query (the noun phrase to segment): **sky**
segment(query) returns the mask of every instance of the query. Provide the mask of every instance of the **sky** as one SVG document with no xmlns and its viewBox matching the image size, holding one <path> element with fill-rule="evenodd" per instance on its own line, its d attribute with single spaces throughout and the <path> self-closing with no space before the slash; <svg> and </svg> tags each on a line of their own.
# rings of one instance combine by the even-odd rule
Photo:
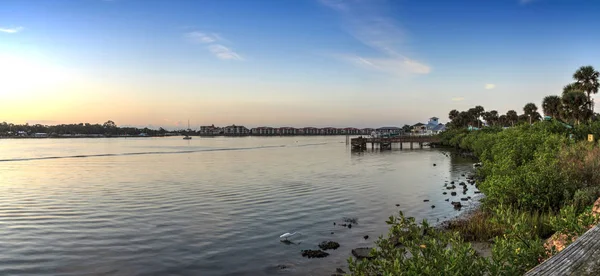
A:
<svg viewBox="0 0 600 276">
<path fill-rule="evenodd" d="M 426 122 L 433 115 L 445 122 L 451 109 L 465 110 L 476 105 L 503 113 L 511 109 L 521 112 L 527 101 L 540 106 L 543 96 L 560 93 L 578 67 L 585 65 L 600 67 L 600 1 L 581 0 L 260 0 L 3 0 L 0 4 L 0 122 L 49 124 L 115 121 L 119 126 L 163 127 L 170 129 L 186 126 L 189 119 L 193 130 L 201 125 L 289 126 L 380 127 Z"/>
</svg>

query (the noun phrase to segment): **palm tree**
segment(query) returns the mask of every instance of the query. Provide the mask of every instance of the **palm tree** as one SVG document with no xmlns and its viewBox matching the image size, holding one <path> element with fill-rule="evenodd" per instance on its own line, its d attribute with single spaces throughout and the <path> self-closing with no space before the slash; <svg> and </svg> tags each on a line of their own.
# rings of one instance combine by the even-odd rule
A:
<svg viewBox="0 0 600 276">
<path fill-rule="evenodd" d="M 459 113 L 456 109 L 454 109 L 450 111 L 449 114 L 449 119 L 452 120 L 453 120 L 458 117 Z"/>
<path fill-rule="evenodd" d="M 528 103 L 524 106 L 523 110 L 525 115 L 526 115 L 529 117 L 529 121 L 530 125 L 532 123 L 532 119 L 537 112 L 537 106 L 533 103 Z M 539 114 L 538 115 L 539 117 Z"/>
<path fill-rule="evenodd" d="M 518 122 L 521 123 L 525 123 L 530 120 L 530 119 L 529 115 L 525 114 L 520 114 L 522 115 L 518 115 Z"/>
<path fill-rule="evenodd" d="M 489 125 L 491 125 L 492 120 L 492 116 L 490 112 L 485 112 L 482 116 L 483 120 Z"/>
<path fill-rule="evenodd" d="M 489 125 L 496 125 L 496 124 L 498 120 L 498 112 L 494 110 L 491 111 L 483 113 L 482 117 L 486 122 Z"/>
<path fill-rule="evenodd" d="M 588 102 L 587 97 L 585 93 L 580 91 L 564 91 L 562 98 L 561 118 L 568 119 L 572 122 L 579 124 L 583 120 L 590 118 L 592 113 L 588 106 Z"/>
<path fill-rule="evenodd" d="M 559 96 L 553 95 L 549 95 L 551 96 L 546 96 L 543 100 L 542 105 L 543 111 L 546 116 L 550 116 L 554 118 L 555 118 L 559 117 L 560 113 L 561 103 L 561 99 Z"/>
<path fill-rule="evenodd" d="M 587 96 L 588 106 L 590 110 L 593 110 L 593 103 L 591 98 L 591 94 L 597 94 L 600 86 L 598 79 L 599 79 L 600 73 L 593 68 L 593 66 L 582 66 L 574 73 L 573 77 L 576 81 L 575 84 L 577 88 L 584 92 Z"/>
<path fill-rule="evenodd" d="M 514 123 L 518 121 L 518 116 L 515 110 L 509 110 L 506 115 L 506 117 L 509 123 L 513 126 L 514 126 Z"/>
<path fill-rule="evenodd" d="M 507 126 L 508 124 L 508 122 L 507 115 L 500 115 L 498 118 L 498 124 L 499 124 L 503 127 Z"/>
<path fill-rule="evenodd" d="M 481 127 L 480 124 L 480 117 L 482 117 L 485 111 L 485 109 L 481 106 L 479 105 L 474 108 L 474 109 L 476 113 L 476 121 L 478 125 L 479 129 Z"/>
</svg>

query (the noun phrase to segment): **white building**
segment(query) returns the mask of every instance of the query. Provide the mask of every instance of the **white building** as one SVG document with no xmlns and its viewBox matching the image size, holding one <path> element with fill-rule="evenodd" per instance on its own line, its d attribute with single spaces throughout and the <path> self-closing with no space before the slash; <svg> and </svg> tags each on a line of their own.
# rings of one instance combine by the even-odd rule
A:
<svg viewBox="0 0 600 276">
<path fill-rule="evenodd" d="M 249 135 L 250 132 L 246 127 L 242 126 L 230 125 L 232 126 L 228 126 L 223 129 L 223 133 L 224 135 L 235 136 Z"/>
</svg>

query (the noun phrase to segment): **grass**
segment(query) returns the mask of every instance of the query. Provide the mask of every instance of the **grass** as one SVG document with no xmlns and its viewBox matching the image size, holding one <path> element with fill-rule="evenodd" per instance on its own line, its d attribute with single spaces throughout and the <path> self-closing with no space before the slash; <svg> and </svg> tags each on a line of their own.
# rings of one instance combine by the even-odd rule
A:
<svg viewBox="0 0 600 276">
<path fill-rule="evenodd" d="M 493 211 L 481 208 L 466 218 L 448 222 L 445 228 L 450 231 L 457 231 L 463 239 L 469 242 L 487 242 L 494 238 L 503 234 L 508 227 L 502 224 L 503 218 L 507 216 L 523 216 L 525 223 L 529 229 L 533 230 L 535 235 L 543 239 L 549 238 L 554 232 L 550 224 L 550 219 L 555 216 L 552 212 L 529 212 L 517 211 L 511 208 L 504 208 L 503 213 L 497 213 Z"/>
</svg>

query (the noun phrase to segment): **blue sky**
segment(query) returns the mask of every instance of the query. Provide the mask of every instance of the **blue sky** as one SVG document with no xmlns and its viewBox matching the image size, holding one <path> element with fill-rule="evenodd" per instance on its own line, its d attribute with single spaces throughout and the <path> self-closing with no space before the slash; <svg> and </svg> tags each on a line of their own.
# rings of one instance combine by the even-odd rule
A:
<svg viewBox="0 0 600 276">
<path fill-rule="evenodd" d="M 477 104 L 503 113 L 512 108 L 520 112 L 526 102 L 539 104 L 545 95 L 558 94 L 580 65 L 600 65 L 600 32 L 600 2 L 585 0 L 469 0 L 461 1 L 433 0 L 231 0 L 197 1 L 171 0 L 53 0 L 41 1 L 3 0 L 0 9 L 0 95 L 7 100 L 0 103 L 0 120 L 36 123 L 103 122 L 110 119 L 121 125 L 176 127 L 189 119 L 194 126 L 208 124 L 280 125 L 351 126 L 357 127 L 411 124 L 435 116 L 445 119 L 450 109 L 466 109 Z"/>
</svg>

